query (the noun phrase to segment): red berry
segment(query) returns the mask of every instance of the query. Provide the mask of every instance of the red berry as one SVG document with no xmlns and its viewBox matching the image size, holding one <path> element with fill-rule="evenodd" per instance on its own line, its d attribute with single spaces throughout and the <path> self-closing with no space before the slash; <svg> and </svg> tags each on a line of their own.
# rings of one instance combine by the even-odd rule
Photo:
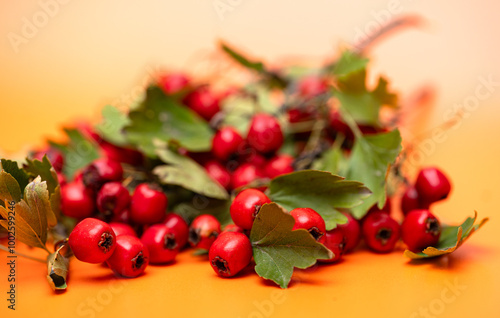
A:
<svg viewBox="0 0 500 318">
<path fill-rule="evenodd" d="M 97 191 L 104 183 L 114 181 L 121 181 L 123 176 L 123 169 L 120 163 L 106 158 L 101 158 L 103 159 L 98 159 L 93 162 L 84 169 L 82 173 L 83 183 L 87 186 Z"/>
<path fill-rule="evenodd" d="M 348 219 L 347 223 L 338 225 L 337 228 L 341 229 L 345 236 L 345 241 L 344 252 L 346 253 L 352 251 L 358 244 L 361 238 L 361 231 L 359 223 L 350 213 L 343 213 Z"/>
<path fill-rule="evenodd" d="M 101 263 L 107 260 L 114 252 L 116 245 L 116 237 L 110 225 L 97 219 L 91 218 L 86 218 L 77 224 L 70 234 L 68 241 L 69 245 L 77 259 L 84 262 L 91 263 Z"/>
<path fill-rule="evenodd" d="M 414 186 L 409 186 L 404 193 L 401 200 L 401 209 L 404 215 L 408 214 L 410 211 L 418 209 L 427 209 L 429 205 L 429 204 L 424 203 L 420 198 L 419 194 Z"/>
<path fill-rule="evenodd" d="M 101 141 L 99 145 L 107 158 L 112 161 L 124 163 L 137 166 L 142 164 L 144 160 L 142 153 L 134 149 L 119 147 L 105 141 Z"/>
<path fill-rule="evenodd" d="M 330 127 L 333 133 L 335 134 L 339 133 L 343 135 L 344 136 L 346 140 L 350 140 L 354 139 L 354 135 L 352 131 L 347 124 L 343 121 L 339 112 L 335 110 L 331 110 L 330 113 L 329 119 Z"/>
<path fill-rule="evenodd" d="M 419 172 L 415 186 L 418 193 L 422 201 L 426 203 L 431 203 L 445 199 L 449 194 L 451 190 L 451 185 L 449 180 L 443 172 L 437 168 L 433 167 L 423 169 Z"/>
<path fill-rule="evenodd" d="M 201 87 L 187 95 L 184 100 L 184 103 L 190 108 L 206 120 L 210 120 L 214 115 L 220 111 L 219 99 L 215 94 L 206 87 Z"/>
<path fill-rule="evenodd" d="M 309 98 L 322 94 L 326 92 L 328 88 L 326 79 L 321 78 L 316 76 L 309 76 L 300 80 L 298 84 L 298 92 L 302 97 Z"/>
<path fill-rule="evenodd" d="M 213 160 L 208 162 L 204 165 L 204 167 L 210 177 L 222 186 L 228 190 L 230 189 L 231 179 L 231 175 L 224 165 L 217 161 Z"/>
<path fill-rule="evenodd" d="M 326 232 L 324 244 L 334 255 L 331 259 L 324 260 L 323 258 L 318 261 L 325 263 L 331 263 L 339 261 L 344 253 L 345 248 L 346 244 L 346 236 L 343 230 L 338 227 L 334 229 Z"/>
<path fill-rule="evenodd" d="M 282 154 L 274 157 L 267 162 L 264 169 L 266 176 L 272 179 L 281 175 L 293 172 L 294 170 L 293 166 L 294 158 L 291 156 L 286 154 Z"/>
<path fill-rule="evenodd" d="M 189 232 L 189 227 L 186 221 L 179 215 L 175 213 L 167 213 L 167 214 L 162 222 L 166 227 L 170 229 L 175 233 L 178 243 L 181 248 L 185 246 L 188 240 Z"/>
<path fill-rule="evenodd" d="M 291 123 L 296 123 L 313 120 L 314 113 L 312 111 L 295 108 L 293 109 L 288 110 L 288 121 Z"/>
<path fill-rule="evenodd" d="M 189 230 L 189 236 L 188 240 L 191 246 L 197 248 L 209 250 L 211 245 L 215 240 L 221 231 L 220 224 L 218 220 L 214 216 L 207 214 L 202 214 L 195 218 L 191 224 Z"/>
<path fill-rule="evenodd" d="M 168 74 L 164 74 L 160 76 L 158 80 L 158 84 L 163 91 L 167 95 L 172 95 L 177 93 L 183 90 L 189 86 L 190 79 L 184 74 L 180 73 L 170 73 Z"/>
<path fill-rule="evenodd" d="M 95 209 L 94 196 L 93 191 L 87 188 L 80 182 L 71 182 L 61 187 L 61 210 L 64 215 L 75 218 L 82 219 L 89 217 L 93 214 Z"/>
<path fill-rule="evenodd" d="M 375 212 L 368 215 L 362 225 L 362 230 L 365 241 L 369 248 L 376 252 L 383 253 L 391 252 L 394 248 L 400 236 L 400 227 L 397 221 L 390 217 L 389 214 L 382 212 Z"/>
<path fill-rule="evenodd" d="M 210 248 L 209 255 L 210 262 L 212 267 L 217 274 L 222 277 L 230 277 L 235 275 L 243 269 L 250 263 L 252 256 L 252 247 L 249 238 L 242 233 L 234 232 L 227 232 L 220 235 L 214 242 Z"/>
<path fill-rule="evenodd" d="M 136 236 L 137 238 L 137 235 L 135 231 L 130 225 L 124 223 L 114 222 L 109 223 L 109 224 L 113 230 L 116 236 L 125 235 Z"/>
<path fill-rule="evenodd" d="M 318 242 L 322 243 L 326 240 L 325 236 L 326 230 L 325 223 L 322 217 L 314 210 L 310 208 L 296 208 L 289 213 L 294 217 L 295 221 L 294 225 L 293 230 L 304 229 L 308 231 Z"/>
<path fill-rule="evenodd" d="M 244 146 L 244 140 L 242 136 L 234 128 L 230 127 L 225 127 L 216 132 L 213 138 L 212 143 L 212 152 L 217 158 L 221 160 L 225 160 L 229 159 L 232 155 L 236 154 L 240 148 Z"/>
<path fill-rule="evenodd" d="M 391 200 L 388 196 L 384 205 L 381 209 L 378 208 L 378 204 L 377 203 L 372 206 L 369 210 L 368 213 L 379 212 L 384 212 L 388 214 L 391 214 L 392 207 L 391 202 Z"/>
<path fill-rule="evenodd" d="M 257 114 L 252 118 L 247 137 L 248 142 L 251 147 L 262 153 L 269 153 L 278 150 L 282 145 L 284 139 L 280 124 L 275 117 L 267 114 Z"/>
<path fill-rule="evenodd" d="M 62 173 L 58 172 L 57 173 L 58 182 L 61 187 L 67 184 L 67 182 L 66 178 Z"/>
<path fill-rule="evenodd" d="M 132 196 L 130 207 L 130 217 L 133 222 L 139 224 L 152 224 L 160 222 L 164 218 L 168 203 L 167 197 L 160 189 L 148 184 L 144 183 L 137 186 Z"/>
<path fill-rule="evenodd" d="M 96 199 L 98 210 L 106 217 L 111 217 L 119 214 L 124 210 L 128 208 L 130 201 L 130 195 L 128 190 L 119 182 L 108 182 L 103 185 L 97 194 L 97 199 Z"/>
<path fill-rule="evenodd" d="M 130 209 L 128 208 L 112 216 L 111 222 L 115 222 L 127 224 L 131 224 L 132 222 L 130 216 Z"/>
<path fill-rule="evenodd" d="M 126 235 L 121 235 L 116 238 L 116 248 L 113 254 L 106 262 L 109 267 L 117 274 L 126 277 L 136 277 L 144 272 L 149 263 L 149 251 L 137 237 Z"/>
<path fill-rule="evenodd" d="M 48 148 L 48 149 L 35 152 L 33 155 L 33 159 L 38 159 L 36 160 L 42 161 L 44 156 L 46 155 L 51 164 L 56 171 L 57 172 L 61 172 L 63 168 L 64 164 L 64 158 L 61 152 L 53 148 Z"/>
<path fill-rule="evenodd" d="M 438 243 L 441 232 L 441 225 L 437 218 L 427 209 L 423 209 L 421 210 L 414 210 L 407 214 L 401 226 L 401 234 L 403 242 L 407 245 L 409 250 L 413 252 L 420 252 L 427 247 L 436 245 Z"/>
<path fill-rule="evenodd" d="M 229 232 L 233 232 L 244 233 L 245 231 L 244 229 L 234 224 L 229 224 L 225 226 L 222 232 L 222 233 Z"/>
<path fill-rule="evenodd" d="M 233 173 L 232 178 L 232 188 L 235 189 L 245 186 L 255 180 L 260 179 L 265 177 L 262 171 L 256 165 L 249 163 L 244 163 L 237 168 Z"/>
<path fill-rule="evenodd" d="M 267 203 L 271 203 L 271 201 L 265 194 L 258 190 L 254 189 L 246 189 L 239 193 L 235 198 L 232 203 L 230 207 L 230 214 L 233 221 L 236 225 L 244 229 L 250 230 L 252 227 L 255 218 L 263 205 Z"/>
<path fill-rule="evenodd" d="M 141 240 L 148 250 L 150 254 L 150 258 L 149 260 L 151 264 L 158 264 L 167 263 L 173 261 L 177 255 L 181 247 L 178 241 L 175 231 L 162 224 L 158 224 L 150 227 L 145 231 L 141 238 Z"/>
</svg>

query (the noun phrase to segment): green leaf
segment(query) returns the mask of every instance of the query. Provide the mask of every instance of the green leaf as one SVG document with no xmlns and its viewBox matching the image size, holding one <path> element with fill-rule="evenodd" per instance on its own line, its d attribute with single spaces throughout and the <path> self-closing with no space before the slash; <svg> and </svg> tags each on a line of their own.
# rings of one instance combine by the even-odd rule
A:
<svg viewBox="0 0 500 318">
<path fill-rule="evenodd" d="M 125 134 L 123 133 L 123 129 L 130 124 L 130 121 L 126 114 L 121 111 L 117 108 L 110 105 L 106 105 L 102 110 L 102 121 L 95 127 L 100 136 L 104 139 L 118 146 L 124 146 L 128 144 L 128 141 Z"/>
<path fill-rule="evenodd" d="M 317 170 L 327 171 L 333 174 L 341 174 L 340 172 L 345 170 L 347 166 L 348 161 L 342 151 L 341 147 L 341 143 L 335 143 L 322 154 L 320 158 L 319 158 L 313 162 L 312 169 Z"/>
<path fill-rule="evenodd" d="M 202 166 L 201 166 L 189 157 L 181 155 L 167 148 L 163 147 L 157 149 L 156 153 L 159 159 L 168 164 L 155 167 L 153 172 L 159 179 L 162 184 L 177 185 L 194 192 L 209 197 L 223 200 L 227 200 L 229 196 L 225 188 L 211 178 Z"/>
<path fill-rule="evenodd" d="M 356 72 L 363 71 L 366 67 L 369 61 L 369 59 L 361 56 L 351 51 L 347 50 L 342 53 L 340 60 L 334 65 L 333 72 L 338 78 L 344 77 Z"/>
<path fill-rule="evenodd" d="M 40 177 L 38 177 L 26 186 L 24 193 L 24 199 L 18 202 L 14 207 L 16 222 L 16 239 L 30 246 L 44 249 L 48 251 L 45 245 L 47 238 L 47 226 L 48 228 L 47 214 L 51 212 L 51 207 L 50 205 L 46 182 L 42 182 Z M 8 208 L 4 207 L 0 207 L 0 215 L 7 220 L 8 217 Z M 0 225 L 7 227 L 5 221 L 1 221 Z"/>
<path fill-rule="evenodd" d="M 47 213 L 48 225 L 53 228 L 57 223 L 58 219 L 60 215 L 60 188 L 58 179 L 57 174 L 47 157 L 48 156 L 44 156 L 41 162 L 37 159 L 33 160 L 27 159 L 27 163 L 26 170 L 34 176 L 40 176 L 42 181 L 45 181 L 47 184 L 47 189 L 49 193 L 51 208 Z"/>
<path fill-rule="evenodd" d="M 154 86 L 150 86 L 147 91 L 146 98 L 138 108 L 129 114 L 130 124 L 125 129 L 128 140 L 134 145 L 140 149 L 147 155 L 151 157 L 155 157 L 155 147 L 152 140 L 158 139 L 165 142 L 176 141 L 183 147 L 190 151 L 199 152 L 210 150 L 213 136 L 213 131 L 205 120 L 200 117 L 190 109 L 178 103 L 174 98 L 165 95 L 159 87 Z"/>
<path fill-rule="evenodd" d="M 61 246 L 56 252 L 49 255 L 47 259 L 47 266 L 48 272 L 47 279 L 49 284 L 54 291 L 59 291 L 66 290 L 67 286 L 67 277 L 69 266 L 69 259 L 63 256 L 59 251 L 65 246 Z"/>
<path fill-rule="evenodd" d="M 259 61 L 251 61 L 240 53 L 237 52 L 233 49 L 226 45 L 227 44 L 222 43 L 221 46 L 222 50 L 225 52 L 238 63 L 247 68 L 258 72 L 261 73 L 265 71 L 265 68 L 263 63 Z"/>
<path fill-rule="evenodd" d="M 76 172 L 100 157 L 99 148 L 97 144 L 83 136 L 81 132 L 76 129 L 71 129 L 65 128 L 64 131 L 66 133 L 69 140 L 67 144 L 60 144 L 49 140 L 49 144 L 62 152 L 64 156 L 65 162 L 63 169 L 64 174 L 70 179 L 74 176 Z"/>
<path fill-rule="evenodd" d="M 421 253 L 415 253 L 405 249 L 404 255 L 412 259 L 416 259 L 431 258 L 452 253 L 464 243 L 471 235 L 485 224 L 488 220 L 488 218 L 483 219 L 477 224 L 475 224 L 477 217 L 477 212 L 475 211 L 474 217 L 468 217 L 460 226 L 443 226 L 440 238 L 436 246 L 427 247 Z"/>
<path fill-rule="evenodd" d="M 274 203 L 263 205 L 255 220 L 251 231 L 250 238 L 253 248 L 254 259 L 256 264 L 255 269 L 259 276 L 266 279 L 272 280 L 282 288 L 287 288 L 292 276 L 294 268 L 307 268 L 315 264 L 317 259 L 329 259 L 334 255 L 324 246 L 316 241 L 307 231 L 303 229 L 292 231 L 295 222 L 293 217 Z"/>
<path fill-rule="evenodd" d="M 363 124 L 379 126 L 379 116 L 380 108 L 384 105 L 397 107 L 397 95 L 388 91 L 388 83 L 384 78 L 380 77 L 376 88 L 371 92 L 366 86 L 366 70 L 361 70 L 350 74 L 338 80 L 338 90 L 334 90 L 334 95 L 339 100 L 342 110 L 348 112 L 358 124 Z"/>
<path fill-rule="evenodd" d="M 11 201 L 18 202 L 21 200 L 21 190 L 19 185 L 17 181 L 13 176 L 6 172 L 3 169 L 0 173 L 0 200 L 5 203 L 5 206 L 7 206 L 7 203 Z"/>
<path fill-rule="evenodd" d="M 370 195 L 370 191 L 359 182 L 345 180 L 341 177 L 325 171 L 309 170 L 304 170 L 283 175 L 276 178 L 271 181 L 269 187 L 269 195 L 270 199 L 289 211 L 295 208 L 304 207 L 312 208 L 324 218 L 328 231 L 338 225 L 347 222 L 347 218 L 334 208 L 352 208 L 362 203 L 365 198 Z"/>
<path fill-rule="evenodd" d="M 346 176 L 347 180 L 355 180 L 364 183 L 365 186 L 369 188 L 373 195 L 367 198 L 362 204 L 350 209 L 354 216 L 359 219 L 364 216 L 371 206 L 377 203 L 381 209 L 386 202 L 386 176 L 392 162 L 393 164 L 401 149 L 401 137 L 399 131 L 396 129 L 390 132 L 365 136 L 358 136 L 353 147 Z"/>
<path fill-rule="evenodd" d="M 29 182 L 29 177 L 27 173 L 22 169 L 20 169 L 18 163 L 15 161 L 5 159 L 1 159 L 1 168 L 6 172 L 10 174 L 17 181 L 20 188 L 20 191 L 23 191 L 26 186 Z"/>
<path fill-rule="evenodd" d="M 190 224 L 199 214 L 208 214 L 212 215 L 218 219 L 222 226 L 233 222 L 232 221 L 229 211 L 231 201 L 228 200 L 224 201 L 220 200 L 210 199 L 202 196 L 196 195 L 191 201 L 178 204 L 173 209 L 174 212 L 182 216 Z"/>
</svg>

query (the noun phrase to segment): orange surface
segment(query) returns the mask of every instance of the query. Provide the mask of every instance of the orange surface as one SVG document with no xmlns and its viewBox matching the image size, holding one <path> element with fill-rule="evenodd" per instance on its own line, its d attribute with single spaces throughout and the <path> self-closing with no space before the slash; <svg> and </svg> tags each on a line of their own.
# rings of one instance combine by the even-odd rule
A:
<svg viewBox="0 0 500 318">
<path fill-rule="evenodd" d="M 458 127 L 445 133 L 444 137 L 425 140 L 416 165 L 434 164 L 442 167 L 452 178 L 454 189 L 450 199 L 435 206 L 434 210 L 444 222 L 460 223 L 476 209 L 481 217 L 491 217 L 490 221 L 454 254 L 431 261 L 412 263 L 403 256 L 401 249 L 388 255 L 376 255 L 364 250 L 346 256 L 340 264 L 316 267 L 305 271 L 297 271 L 289 289 L 282 290 L 249 272 L 234 279 L 218 279 L 207 262 L 184 252 L 172 266 L 150 266 L 145 275 L 137 279 L 117 279 L 104 267 L 72 261 L 68 292 L 55 296 L 45 282 L 46 266 L 18 258 L 17 311 L 7 311 L 7 301 L 0 300 L 0 317 L 181 317 L 295 317 L 299 316 L 414 317 L 432 317 L 500 317 L 500 224 L 498 217 L 500 178 L 500 144 L 497 139 L 500 133 L 500 88 L 494 85 L 489 95 L 467 109 Z M 349 41 L 376 20 L 371 12 L 387 11 L 390 1 L 373 1 L 331 2 L 315 5 L 300 1 L 282 1 L 264 2 L 245 0 L 221 21 L 213 9 L 212 2 L 159 2 L 149 6 L 135 1 L 106 2 L 98 1 L 70 1 L 16 54 L 6 36 L 0 44 L 0 102 L 2 123 L 0 127 L 0 152 L 15 156 L 29 146 L 40 145 L 46 136 L 57 137 L 61 125 L 75 118 L 95 118 L 99 108 L 107 103 L 120 104 L 130 102 L 149 74 L 161 65 L 188 69 L 194 74 L 213 77 L 213 71 L 198 71 L 207 65 L 195 62 L 201 59 L 206 63 L 216 38 L 225 38 L 273 61 L 291 53 L 319 59 L 332 51 L 332 44 L 341 39 Z M 449 112 L 476 95 L 480 77 L 500 81 L 500 49 L 495 32 L 500 29 L 500 20 L 496 18 L 499 4 L 484 0 L 472 3 L 431 3 L 423 1 L 399 1 L 403 13 L 419 12 L 431 20 L 431 27 L 423 32 L 412 31 L 395 37 L 374 50 L 375 70 L 384 72 L 405 98 L 421 84 L 434 83 L 438 88 L 437 104 L 426 125 L 430 130 L 447 119 Z M 38 0 L 12 2 L 0 1 L 0 34 L 20 33 L 24 17 L 30 18 L 40 10 Z M 0 293 L 5 296 L 7 291 L 5 253 L 0 252 Z M 43 251 L 28 251 L 41 256 Z M 311 21 L 307 25 L 296 21 Z"/>
</svg>

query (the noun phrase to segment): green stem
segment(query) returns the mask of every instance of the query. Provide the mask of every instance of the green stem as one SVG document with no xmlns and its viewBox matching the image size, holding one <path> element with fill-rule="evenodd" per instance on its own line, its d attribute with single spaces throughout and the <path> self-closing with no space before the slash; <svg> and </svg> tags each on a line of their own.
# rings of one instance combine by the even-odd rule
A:
<svg viewBox="0 0 500 318">
<path fill-rule="evenodd" d="M 14 254 L 34 261 L 40 262 L 45 264 L 46 262 L 45 260 L 38 258 L 34 257 L 18 252 L 14 251 L 13 255 Z M 2 245 L 0 245 L 0 250 L 7 251 L 5 252 L 11 253 L 11 250 L 8 248 Z"/>
</svg>

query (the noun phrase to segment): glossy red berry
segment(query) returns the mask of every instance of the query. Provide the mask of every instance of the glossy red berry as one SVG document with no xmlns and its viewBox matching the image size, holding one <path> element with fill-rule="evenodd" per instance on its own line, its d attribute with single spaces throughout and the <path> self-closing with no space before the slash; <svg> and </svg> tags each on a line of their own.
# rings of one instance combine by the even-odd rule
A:
<svg viewBox="0 0 500 318">
<path fill-rule="evenodd" d="M 229 190 L 231 185 L 231 175 L 224 165 L 217 161 L 213 160 L 208 162 L 204 165 L 204 167 L 210 177 L 226 189 Z"/>
<path fill-rule="evenodd" d="M 255 218 L 259 212 L 262 205 L 267 203 L 271 203 L 271 200 L 262 192 L 256 189 L 245 189 L 236 196 L 232 203 L 230 207 L 230 214 L 233 221 L 236 225 L 244 229 L 250 230 L 252 227 Z"/>
<path fill-rule="evenodd" d="M 348 219 L 347 223 L 338 225 L 337 228 L 343 231 L 345 237 L 345 241 L 344 252 L 346 253 L 351 251 L 358 245 L 361 238 L 361 229 L 359 223 L 351 214 L 347 213 L 343 213 Z"/>
<path fill-rule="evenodd" d="M 326 240 L 325 236 L 326 230 L 325 223 L 322 217 L 314 210 L 310 208 L 296 208 L 289 212 L 294 217 L 295 221 L 294 225 L 293 230 L 302 229 L 306 229 L 318 242 L 322 243 Z"/>
<path fill-rule="evenodd" d="M 76 258 L 81 261 L 89 263 L 101 263 L 107 260 L 114 252 L 116 245 L 116 236 L 110 225 L 97 219 L 91 218 L 86 218 L 77 224 L 69 236 L 68 243 Z"/>
<path fill-rule="evenodd" d="M 127 209 L 130 203 L 130 195 L 128 190 L 119 182 L 108 182 L 103 185 L 97 194 L 97 198 L 96 201 L 98 210 L 102 213 L 102 215 L 111 219 L 112 216 L 120 214 L 123 210 Z"/>
<path fill-rule="evenodd" d="M 389 214 L 382 212 L 375 212 L 368 215 L 364 221 L 362 227 L 362 231 L 365 241 L 369 248 L 376 252 L 383 253 L 391 252 L 394 248 L 400 236 L 400 226 L 397 221 L 390 217 Z"/>
<path fill-rule="evenodd" d="M 80 182 L 74 181 L 67 184 L 61 187 L 61 210 L 64 215 L 75 218 L 82 219 L 92 216 L 95 210 L 94 195 L 93 191 L 87 188 Z"/>
<path fill-rule="evenodd" d="M 214 115 L 220 111 L 219 99 L 215 94 L 206 87 L 200 87 L 186 96 L 184 102 L 187 106 L 206 120 L 210 120 Z"/>
<path fill-rule="evenodd" d="M 255 180 L 264 178 L 265 176 L 261 169 L 257 166 L 253 164 L 249 163 L 244 163 L 237 168 L 233 173 L 231 183 L 231 188 L 236 189 L 247 185 Z"/>
<path fill-rule="evenodd" d="M 158 80 L 158 84 L 163 91 L 167 95 L 172 95 L 177 93 L 185 89 L 189 86 L 190 81 L 188 77 L 184 74 L 180 73 L 167 73 L 169 74 L 164 74 L 160 76 Z"/>
<path fill-rule="evenodd" d="M 168 203 L 167 197 L 161 190 L 161 189 L 149 184 L 144 183 L 137 186 L 131 198 L 130 211 L 130 216 L 132 221 L 137 224 L 152 224 L 160 222 L 164 218 Z"/>
<path fill-rule="evenodd" d="M 422 202 L 421 198 L 420 198 L 419 194 L 414 186 L 409 186 L 404 193 L 401 199 L 401 209 L 404 215 L 405 215 L 414 210 L 421 209 L 427 209 L 429 205 L 429 204 Z"/>
<path fill-rule="evenodd" d="M 178 243 L 181 248 L 185 246 L 188 240 L 189 234 L 189 227 L 186 221 L 179 215 L 175 213 L 167 213 L 167 214 L 162 222 L 165 226 L 175 232 L 176 238 Z"/>
<path fill-rule="evenodd" d="M 347 239 L 343 230 L 338 228 L 338 227 L 334 229 L 326 232 L 324 244 L 334 255 L 331 259 L 324 260 L 323 259 L 318 260 L 323 263 L 331 263 L 339 261 L 344 253 Z"/>
<path fill-rule="evenodd" d="M 234 224 L 229 224 L 225 226 L 222 232 L 222 233 L 229 232 L 233 232 L 244 233 L 245 231 L 244 229 Z"/>
<path fill-rule="evenodd" d="M 413 210 L 407 214 L 401 226 L 401 235 L 403 241 L 412 252 L 420 252 L 427 247 L 434 246 L 438 243 L 441 232 L 441 226 L 439 221 L 428 209 L 423 209 L 421 210 Z"/>
<path fill-rule="evenodd" d="M 294 159 L 292 156 L 285 154 L 280 154 L 282 155 L 277 155 L 268 161 L 264 167 L 264 170 L 267 177 L 272 179 L 281 175 L 293 172 L 294 170 L 293 165 Z"/>
<path fill-rule="evenodd" d="M 136 236 L 137 238 L 137 235 L 135 231 L 130 225 L 124 223 L 114 222 L 109 223 L 109 224 L 113 230 L 116 236 L 125 235 Z"/>
<path fill-rule="evenodd" d="M 451 190 L 451 184 L 449 180 L 445 174 L 439 169 L 434 167 L 429 167 L 421 170 L 418 175 L 415 186 L 418 193 L 420 197 L 422 202 L 428 203 L 432 203 L 447 198 Z"/>
<path fill-rule="evenodd" d="M 126 277 L 136 277 L 144 272 L 149 263 L 149 251 L 140 240 L 136 237 L 128 235 L 121 235 L 116 238 L 116 248 L 113 254 L 106 262 L 109 267 L 118 275 Z"/>
<path fill-rule="evenodd" d="M 268 153 L 276 151 L 282 146 L 284 138 L 280 124 L 274 116 L 267 114 L 257 114 L 252 119 L 247 136 L 247 140 L 250 146 L 259 152 L 264 153 Z"/>
<path fill-rule="evenodd" d="M 217 131 L 213 138 L 212 143 L 212 152 L 218 159 L 222 160 L 226 160 L 237 153 L 244 145 L 244 139 L 235 128 L 229 127 L 224 127 Z"/>
<path fill-rule="evenodd" d="M 125 163 L 136 166 L 142 164 L 144 160 L 142 153 L 134 149 L 119 147 L 105 141 L 101 141 L 99 145 L 104 153 L 105 157 L 112 161 L 116 162 Z"/>
<path fill-rule="evenodd" d="M 130 215 L 130 208 L 128 208 L 112 216 L 111 221 L 112 222 L 122 223 L 127 224 L 132 224 L 132 223 Z"/>
<path fill-rule="evenodd" d="M 177 255 L 181 247 L 178 241 L 176 234 L 173 230 L 162 224 L 158 224 L 150 227 L 143 233 L 141 240 L 148 250 L 150 254 L 149 260 L 151 264 L 158 264 L 167 263 L 173 261 Z"/>
<path fill-rule="evenodd" d="M 250 263 L 252 256 L 252 247 L 249 238 L 242 233 L 234 232 L 227 232 L 220 235 L 211 246 L 209 252 L 209 259 L 212 267 L 217 274 L 222 277 L 230 277 L 236 275 Z"/>
<path fill-rule="evenodd" d="M 213 216 L 208 214 L 202 214 L 195 218 L 191 224 L 189 230 L 189 236 L 188 240 L 191 246 L 197 248 L 208 250 L 210 249 L 210 247 L 220 233 L 221 229 L 219 221 Z"/>
<path fill-rule="evenodd" d="M 35 152 L 33 155 L 33 158 L 42 161 L 44 156 L 46 155 L 51 164 L 56 171 L 57 172 L 61 172 L 63 168 L 64 164 L 64 158 L 61 152 L 53 148 L 48 148 L 48 149 Z"/>
<path fill-rule="evenodd" d="M 298 93 L 303 97 L 310 98 L 322 94 L 326 92 L 328 88 L 326 79 L 315 76 L 309 76 L 302 79 L 298 84 Z"/>
<path fill-rule="evenodd" d="M 106 158 L 102 158 L 96 160 L 89 165 L 84 169 L 82 173 L 83 183 L 87 186 L 97 191 L 104 183 L 114 181 L 121 181 L 123 177 L 123 169 L 120 163 L 116 161 L 110 160 Z"/>
</svg>

